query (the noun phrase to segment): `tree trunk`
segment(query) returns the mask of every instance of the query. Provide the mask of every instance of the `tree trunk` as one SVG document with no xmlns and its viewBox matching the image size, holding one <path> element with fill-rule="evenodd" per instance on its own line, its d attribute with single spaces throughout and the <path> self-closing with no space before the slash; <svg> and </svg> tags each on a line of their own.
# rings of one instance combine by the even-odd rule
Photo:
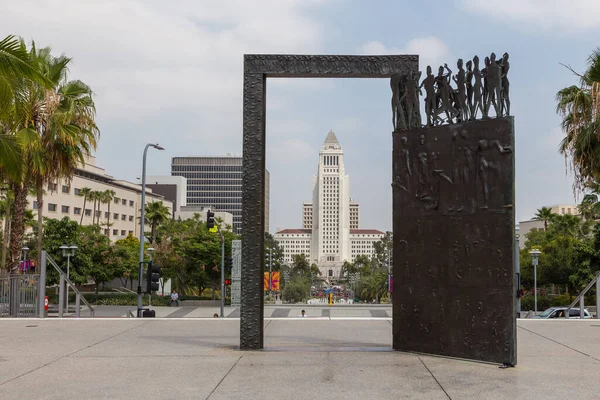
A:
<svg viewBox="0 0 600 400">
<path fill-rule="evenodd" d="M 80 222 L 80 225 L 82 225 L 83 218 L 85 214 L 85 210 L 87 199 L 87 195 L 85 195 L 84 198 L 83 208 L 82 210 Z"/>
<path fill-rule="evenodd" d="M 92 211 L 92 225 L 96 224 L 95 223 L 95 216 L 96 204 L 97 200 L 95 199 L 94 198 L 94 203 Z"/>
<path fill-rule="evenodd" d="M 96 299 L 97 297 L 98 299 L 99 291 L 99 283 L 96 283 L 95 288 Z"/>
<path fill-rule="evenodd" d="M 6 202 L 6 211 L 5 220 L 3 241 L 2 252 L 2 257 L 0 269 L 0 272 L 5 270 L 6 266 L 6 262 L 9 245 L 9 241 L 11 229 L 10 230 L 11 224 L 11 208 L 10 197 L 7 193 Z"/>
<path fill-rule="evenodd" d="M 24 232 L 24 215 L 27 203 L 27 183 L 13 185 L 14 203 L 14 209 L 11 221 L 10 249 L 9 256 L 10 256 L 8 266 L 9 272 L 18 269 L 22 248 Z"/>
<path fill-rule="evenodd" d="M 110 210 L 110 204 L 111 202 L 109 200 L 108 205 L 108 210 L 107 227 L 107 231 L 108 235 L 107 235 L 110 239 L 110 231 L 111 233 L 110 224 L 110 219 L 111 215 Z"/>
<path fill-rule="evenodd" d="M 36 185 L 37 209 L 37 254 L 36 265 L 41 265 L 41 260 L 43 232 L 43 206 L 44 202 L 43 193 L 43 183 L 39 179 Z"/>
</svg>

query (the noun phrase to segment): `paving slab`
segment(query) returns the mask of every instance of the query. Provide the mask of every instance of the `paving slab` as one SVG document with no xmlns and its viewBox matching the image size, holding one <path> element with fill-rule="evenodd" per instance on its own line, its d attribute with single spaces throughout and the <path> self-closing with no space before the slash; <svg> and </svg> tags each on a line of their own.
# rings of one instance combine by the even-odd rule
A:
<svg viewBox="0 0 600 400">
<path fill-rule="evenodd" d="M 30 398 L 45 399 L 81 398 L 88 399 L 142 399 L 155 398 L 192 399 L 296 399 L 300 398 L 357 399 L 373 398 L 474 399 L 543 398 L 600 399 L 600 360 L 599 321 L 518 321 L 518 364 L 516 368 L 502 369 L 495 365 L 391 351 L 392 329 L 390 321 L 382 318 L 367 320 L 332 320 L 316 318 L 280 318 L 265 321 L 265 351 L 240 351 L 237 347 L 239 343 L 239 320 L 203 318 L 160 318 L 141 320 L 129 318 L 46 320 L 0 320 L 0 399 L 5 400 Z"/>
</svg>

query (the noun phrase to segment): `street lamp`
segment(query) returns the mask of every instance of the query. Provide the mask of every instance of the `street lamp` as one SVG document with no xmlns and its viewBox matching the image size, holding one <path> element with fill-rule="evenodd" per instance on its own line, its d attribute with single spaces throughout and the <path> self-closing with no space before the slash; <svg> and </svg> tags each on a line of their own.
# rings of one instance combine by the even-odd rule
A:
<svg viewBox="0 0 600 400">
<path fill-rule="evenodd" d="M 529 253 L 532 257 L 532 262 L 534 269 L 534 310 L 536 316 L 537 314 L 537 268 L 539 257 L 541 253 L 542 252 L 538 249 L 532 249 Z"/>
<path fill-rule="evenodd" d="M 71 279 L 70 278 L 70 257 L 71 257 L 75 255 L 75 251 L 77 248 L 77 246 L 71 245 L 72 246 L 63 245 L 59 247 L 62 251 L 62 255 L 63 257 L 67 257 L 67 280 Z M 69 286 L 67 282 L 66 289 L 66 308 L 68 314 L 69 291 Z"/>
<path fill-rule="evenodd" d="M 137 288 L 138 298 L 137 317 L 142 317 L 142 310 L 143 306 L 142 297 L 142 288 L 141 284 L 143 272 L 144 256 L 144 234 L 145 212 L 145 197 L 146 175 L 146 161 L 148 148 L 152 147 L 158 150 L 163 150 L 165 149 L 158 144 L 154 144 L 148 143 L 144 149 L 143 155 L 142 174 L 141 203 L 140 230 L 139 264 L 138 273 L 138 284 Z"/>
<path fill-rule="evenodd" d="M 23 265 L 23 273 L 25 273 L 26 269 L 26 257 L 27 253 L 30 249 L 26 246 L 24 246 L 23 248 L 22 246 L 23 257 L 23 261 L 22 259 Z"/>
</svg>

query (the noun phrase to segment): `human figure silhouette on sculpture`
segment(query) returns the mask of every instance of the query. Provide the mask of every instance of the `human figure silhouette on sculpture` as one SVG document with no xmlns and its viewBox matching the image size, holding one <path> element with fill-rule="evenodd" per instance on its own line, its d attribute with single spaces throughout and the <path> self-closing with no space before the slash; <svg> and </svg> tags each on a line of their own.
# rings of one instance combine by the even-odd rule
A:
<svg viewBox="0 0 600 400">
<path fill-rule="evenodd" d="M 416 163 L 417 161 L 417 189 L 415 192 L 415 197 L 422 201 L 429 201 L 432 199 L 430 195 L 431 193 L 430 181 L 429 160 L 427 152 L 425 148 L 423 152 L 418 153 Z M 420 144 L 425 146 L 425 136 L 421 134 L 420 139 Z"/>
<path fill-rule="evenodd" d="M 495 53 L 491 53 L 489 61 L 489 65 L 487 67 L 487 77 L 488 93 L 486 105 L 486 110 L 487 108 L 489 117 L 489 112 L 491 103 L 494 107 L 497 117 L 501 117 L 500 101 L 501 103 L 501 94 L 500 92 L 502 87 L 501 74 L 501 67 L 496 61 L 496 57 Z"/>
<path fill-rule="evenodd" d="M 478 156 L 478 176 L 482 190 L 483 200 L 483 205 L 479 207 L 482 209 L 487 209 L 489 200 L 488 171 L 493 170 L 500 172 L 500 167 L 493 162 L 494 156 L 491 151 L 497 151 L 501 154 L 511 153 L 512 151 L 511 146 L 502 146 L 498 140 L 489 141 L 484 139 L 479 141 L 477 150 Z"/>
<path fill-rule="evenodd" d="M 483 117 L 485 114 L 483 108 L 483 89 L 482 82 L 483 74 L 479 67 L 479 60 L 478 56 L 474 56 L 473 61 L 474 66 L 473 75 L 475 79 L 473 89 L 473 94 L 474 102 L 472 110 L 472 118 L 474 121 L 477 117 L 477 111 L 480 110 Z"/>
<path fill-rule="evenodd" d="M 438 74 L 435 80 L 437 84 L 438 92 L 438 96 L 440 100 L 440 104 L 435 113 L 435 121 L 444 122 L 439 116 L 440 112 L 445 112 L 447 117 L 447 122 L 452 124 L 452 120 L 459 112 L 451 105 L 451 96 L 450 77 L 452 72 L 445 63 L 444 66 L 439 66 Z M 446 74 L 443 73 L 445 69 Z"/>
<path fill-rule="evenodd" d="M 431 66 L 427 66 L 426 71 L 426 76 L 419 87 L 419 89 L 423 87 L 425 88 L 426 97 L 425 98 L 425 110 L 427 121 L 427 125 L 433 126 L 435 117 L 434 115 L 436 110 L 435 78 L 432 73 Z"/>
<path fill-rule="evenodd" d="M 404 129 L 406 129 L 406 125 L 404 117 L 404 114 L 401 103 L 401 74 L 393 74 L 390 80 L 390 85 L 392 92 L 391 107 L 392 105 L 392 119 L 393 127 L 394 131 Z"/>
<path fill-rule="evenodd" d="M 442 179 L 449 183 L 453 186 L 453 181 L 444 171 L 439 164 L 440 156 L 440 152 L 431 152 L 429 160 L 430 160 L 432 176 L 434 180 L 431 186 L 432 197 L 433 203 L 426 207 L 428 209 L 438 209 L 441 195 L 442 191 L 441 189 Z"/>
<path fill-rule="evenodd" d="M 457 86 L 455 94 L 458 111 L 457 121 L 464 121 L 468 120 L 468 115 L 466 103 L 467 94 L 466 93 L 466 76 L 465 71 L 463 67 L 463 60 L 458 58 L 457 64 L 458 72 L 453 78 Z"/>
<path fill-rule="evenodd" d="M 396 164 L 395 179 L 393 186 L 399 187 L 407 193 L 409 192 L 409 187 L 411 179 L 412 174 L 410 162 L 410 155 L 406 136 L 403 136 L 400 140 L 400 158 Z"/>
<path fill-rule="evenodd" d="M 405 106 L 407 114 L 407 124 L 408 128 L 420 128 L 422 124 L 421 119 L 419 101 L 419 81 L 421 76 L 421 72 L 419 72 L 411 77 L 406 81 L 405 88 Z"/>
<path fill-rule="evenodd" d="M 483 93 L 482 118 L 488 118 L 488 114 L 489 110 L 486 108 L 488 100 L 489 93 L 488 80 L 488 69 L 490 62 L 489 56 L 484 59 L 484 68 L 482 69 L 483 83 Z"/>
<path fill-rule="evenodd" d="M 510 114 L 509 84 L 509 81 L 507 75 L 510 68 L 510 64 L 508 60 L 509 56 L 508 53 L 504 53 L 501 63 L 501 99 L 501 115 L 504 116 L 504 115 L 509 116 Z"/>
<path fill-rule="evenodd" d="M 472 153 L 467 140 L 467 135 L 465 131 L 463 131 L 459 134 L 458 132 L 453 133 L 452 140 L 452 159 L 455 161 L 453 175 L 454 187 L 453 191 L 454 195 L 453 201 L 454 205 L 448 208 L 448 211 L 461 212 L 464 208 L 467 198 L 467 194 L 465 189 L 469 187 L 470 176 L 474 168 L 474 162 Z"/>
<path fill-rule="evenodd" d="M 470 59 L 466 64 L 466 82 L 465 80 L 467 99 L 467 115 L 468 115 L 467 119 L 471 120 L 473 117 L 473 87 L 472 78 L 473 80 L 472 62 Z"/>
</svg>

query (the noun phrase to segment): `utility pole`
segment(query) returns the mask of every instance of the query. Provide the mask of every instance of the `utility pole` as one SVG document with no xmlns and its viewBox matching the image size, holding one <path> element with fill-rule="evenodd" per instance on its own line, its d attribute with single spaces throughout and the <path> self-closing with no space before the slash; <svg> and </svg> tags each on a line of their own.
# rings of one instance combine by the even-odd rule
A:
<svg viewBox="0 0 600 400">
<path fill-rule="evenodd" d="M 269 248 L 269 253 L 270 251 L 269 258 L 269 297 L 273 296 L 272 295 L 272 248 L 273 247 Z"/>
<path fill-rule="evenodd" d="M 225 292 L 225 280 L 224 257 L 224 237 L 222 233 L 220 228 L 220 224 L 216 224 L 221 240 L 221 298 L 220 313 L 220 317 L 223 318 L 224 316 Z"/>
</svg>

